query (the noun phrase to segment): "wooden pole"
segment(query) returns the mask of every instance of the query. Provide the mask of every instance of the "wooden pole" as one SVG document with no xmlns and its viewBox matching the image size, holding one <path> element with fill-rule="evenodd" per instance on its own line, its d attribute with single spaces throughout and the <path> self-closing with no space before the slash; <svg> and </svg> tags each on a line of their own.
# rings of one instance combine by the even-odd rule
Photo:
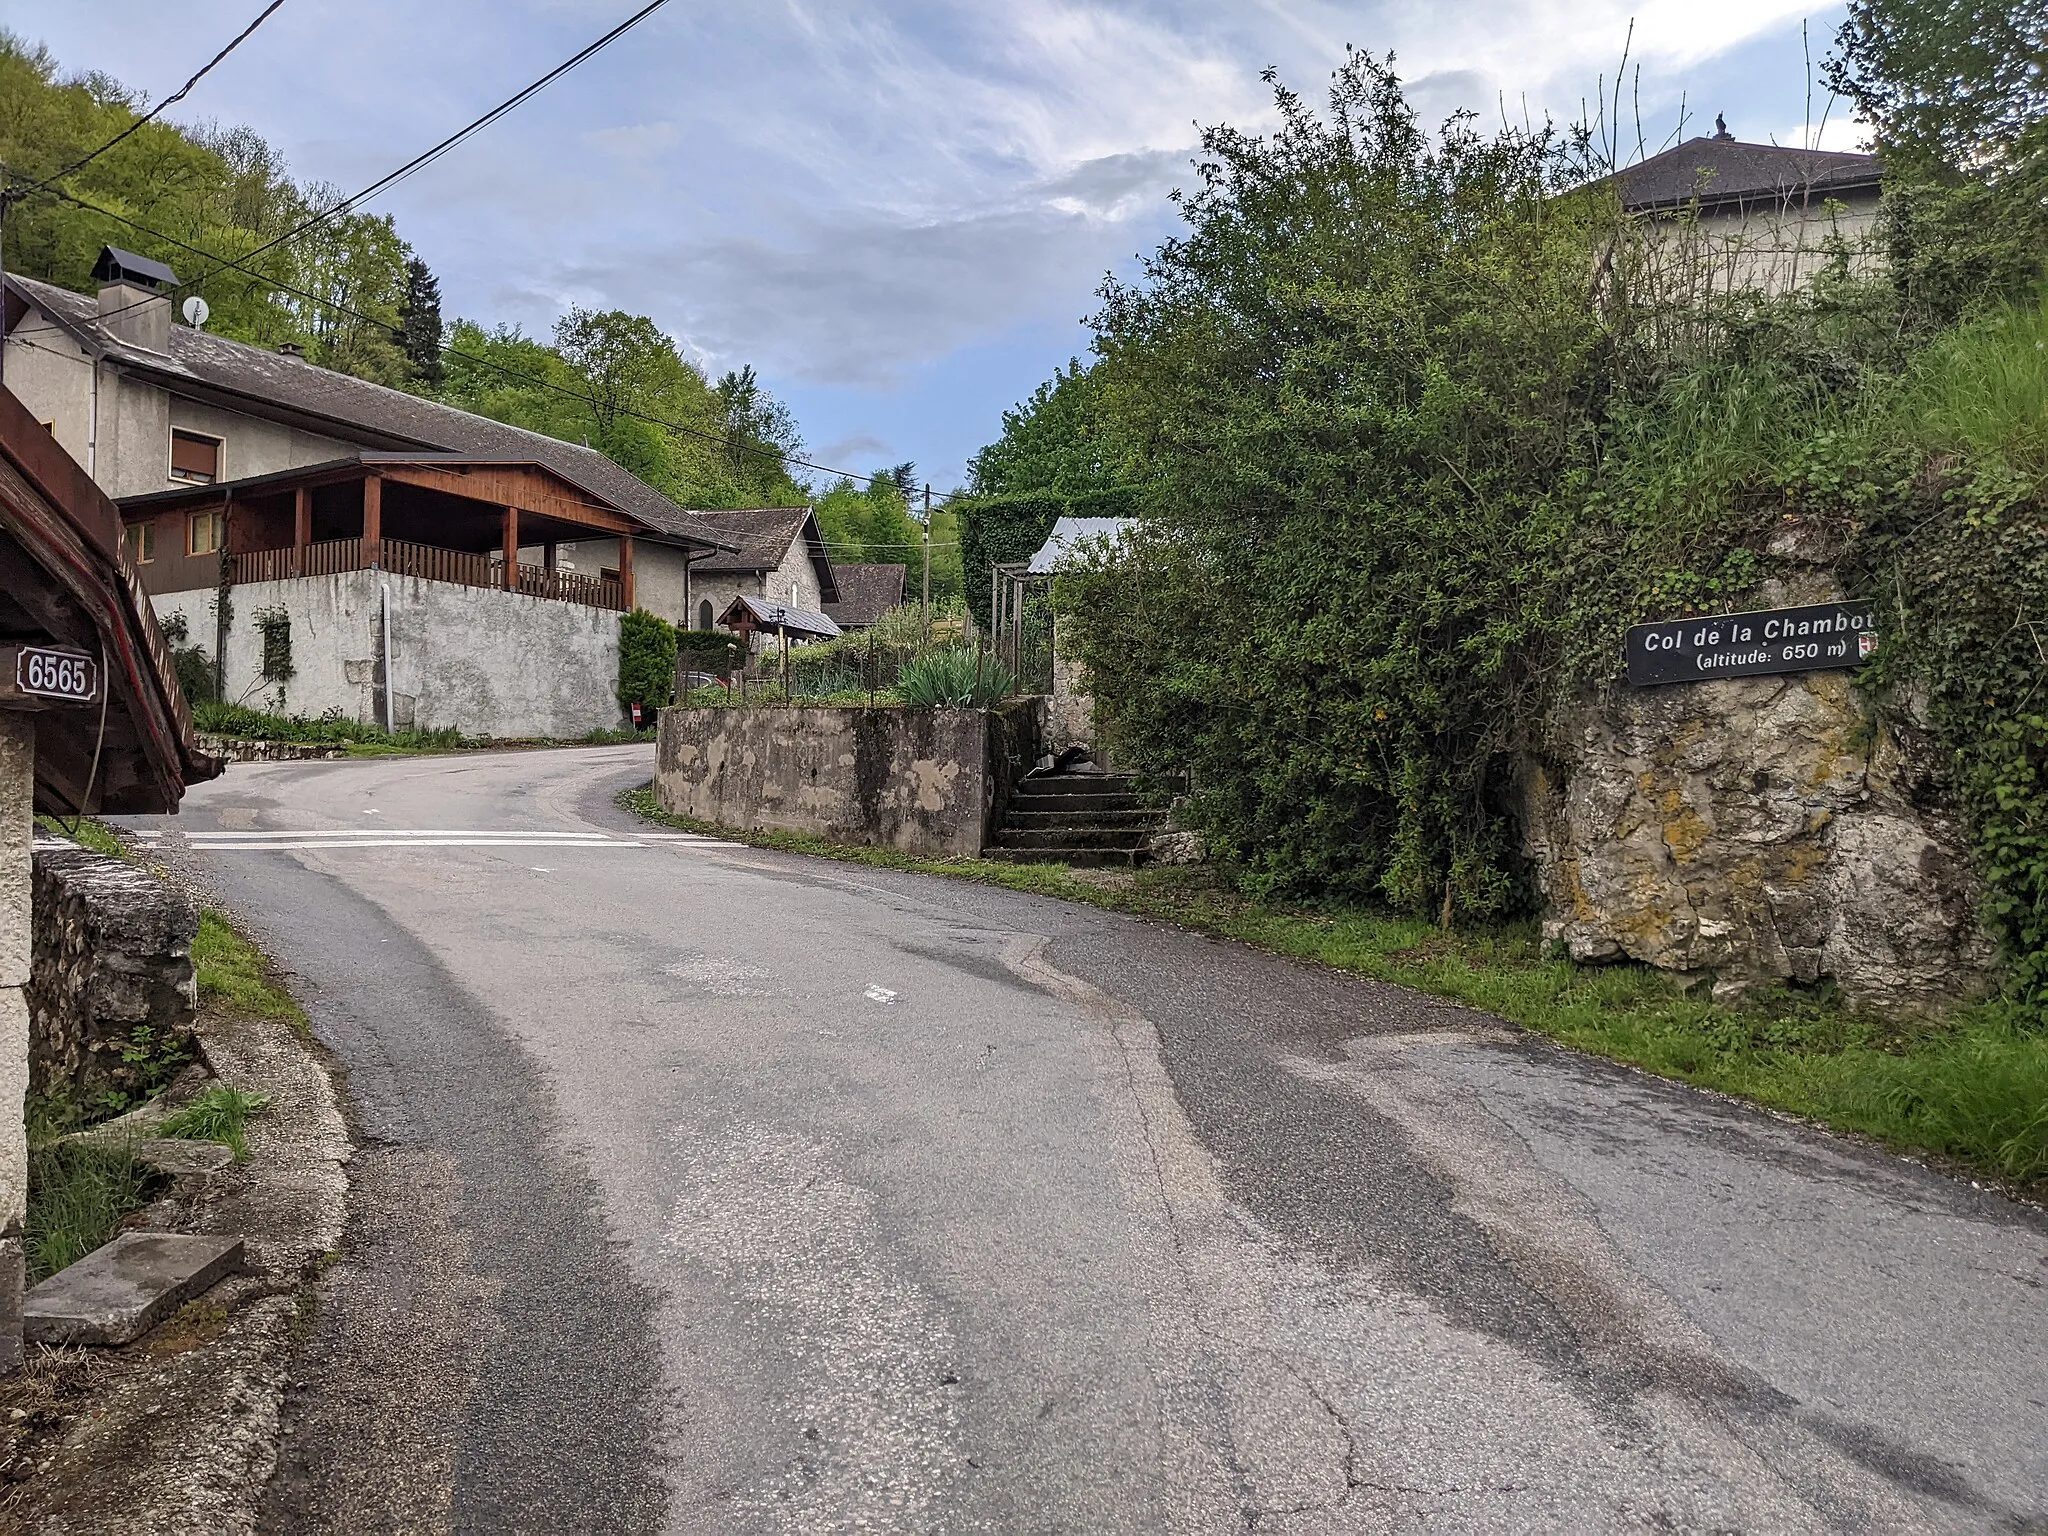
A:
<svg viewBox="0 0 2048 1536">
<path fill-rule="evenodd" d="M 635 608 L 636 590 L 634 555 L 634 542 L 631 537 L 622 535 L 619 540 L 619 570 L 622 589 L 622 600 L 624 609 L 629 612 Z"/>
<path fill-rule="evenodd" d="M 517 507 L 506 506 L 502 514 L 502 529 L 505 590 L 516 592 L 519 588 L 518 556 L 519 548 L 519 516 Z"/>
<path fill-rule="evenodd" d="M 294 535 L 292 573 L 296 577 L 306 575 L 307 553 L 311 541 L 312 521 L 312 507 L 311 488 L 304 486 L 296 488 L 294 499 Z"/>
<path fill-rule="evenodd" d="M 926 643 L 930 640 L 931 535 L 931 488 L 927 482 L 923 489 L 924 515 L 923 542 L 923 573 L 921 615 L 921 635 Z"/>
<path fill-rule="evenodd" d="M 381 501 L 382 477 L 374 474 L 366 477 L 363 483 L 362 541 L 364 563 L 372 569 L 381 567 Z"/>
</svg>

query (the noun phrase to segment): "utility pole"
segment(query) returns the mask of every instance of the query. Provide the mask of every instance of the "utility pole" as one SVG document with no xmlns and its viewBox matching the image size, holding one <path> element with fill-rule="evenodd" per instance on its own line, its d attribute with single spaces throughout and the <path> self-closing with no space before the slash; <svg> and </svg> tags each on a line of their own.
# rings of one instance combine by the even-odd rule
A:
<svg viewBox="0 0 2048 1536">
<path fill-rule="evenodd" d="M 927 644 L 930 640 L 931 532 L 931 488 L 927 482 L 923 489 L 924 516 L 923 521 L 923 585 L 921 609 L 922 637 Z"/>
</svg>

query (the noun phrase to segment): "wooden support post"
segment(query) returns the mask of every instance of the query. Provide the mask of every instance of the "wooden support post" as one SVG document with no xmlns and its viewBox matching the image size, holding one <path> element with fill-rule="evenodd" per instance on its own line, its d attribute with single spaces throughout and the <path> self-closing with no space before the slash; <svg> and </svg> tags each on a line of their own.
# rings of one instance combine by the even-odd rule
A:
<svg viewBox="0 0 2048 1536">
<path fill-rule="evenodd" d="M 295 490 L 293 557 L 291 571 L 294 576 L 306 575 L 307 552 L 311 542 L 312 522 L 312 504 L 310 487 L 300 486 Z"/>
<path fill-rule="evenodd" d="M 622 535 L 619 540 L 618 566 L 622 590 L 623 610 L 631 612 L 635 605 L 634 543 L 632 537 Z"/>
<path fill-rule="evenodd" d="M 519 551 L 519 539 L 518 508 L 507 505 L 503 511 L 503 536 L 504 586 L 507 591 L 519 591 L 518 555 Z"/>
<path fill-rule="evenodd" d="M 370 474 L 363 482 L 362 553 L 364 564 L 371 568 L 381 567 L 381 521 L 382 477 Z"/>
<path fill-rule="evenodd" d="M 553 574 L 557 569 L 558 555 L 558 544 L 554 541 L 550 540 L 543 545 L 543 567 L 549 574 Z"/>
</svg>

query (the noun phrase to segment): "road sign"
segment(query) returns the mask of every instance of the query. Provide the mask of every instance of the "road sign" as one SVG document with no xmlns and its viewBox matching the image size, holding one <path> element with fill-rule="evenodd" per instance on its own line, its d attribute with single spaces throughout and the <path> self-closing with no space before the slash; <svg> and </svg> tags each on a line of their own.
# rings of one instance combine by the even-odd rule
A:
<svg viewBox="0 0 2048 1536">
<path fill-rule="evenodd" d="M 98 661 L 90 654 L 57 647 L 22 645 L 18 647 L 0 647 L 0 693 L 48 701 L 85 704 L 98 701 L 102 684 Z"/>
<path fill-rule="evenodd" d="M 1875 655 L 1880 639 L 1871 603 L 1848 602 L 1635 625 L 1626 633 L 1625 650 L 1628 682 L 1638 686 L 1860 666 Z"/>
</svg>

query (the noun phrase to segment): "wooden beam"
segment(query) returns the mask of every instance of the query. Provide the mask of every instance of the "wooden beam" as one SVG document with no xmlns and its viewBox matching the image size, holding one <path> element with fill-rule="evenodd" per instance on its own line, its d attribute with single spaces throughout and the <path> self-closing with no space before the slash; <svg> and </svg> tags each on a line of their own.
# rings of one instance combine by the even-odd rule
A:
<svg viewBox="0 0 2048 1536">
<path fill-rule="evenodd" d="M 507 591 L 518 591 L 519 509 L 515 506 L 507 506 L 502 509 L 504 569 L 504 586 Z"/>
<path fill-rule="evenodd" d="M 624 609 L 630 612 L 635 605 L 634 540 L 629 536 L 621 536 L 619 540 L 619 569 Z"/>
<path fill-rule="evenodd" d="M 393 481 L 439 491 L 465 500 L 485 502 L 497 506 L 517 506 L 526 513 L 550 517 L 609 533 L 622 534 L 637 531 L 641 524 L 621 512 L 595 504 L 586 493 L 535 467 L 522 465 L 480 466 L 458 470 L 419 464 L 389 464 L 381 471 Z"/>
<path fill-rule="evenodd" d="M 362 540 L 364 561 L 368 567 L 375 568 L 381 565 L 381 502 L 382 478 L 373 474 L 365 477 L 363 484 Z"/>
<path fill-rule="evenodd" d="M 306 552 L 311 542 L 312 522 L 311 488 L 303 485 L 296 488 L 294 495 L 294 557 L 291 569 L 295 576 L 304 574 Z"/>
</svg>

